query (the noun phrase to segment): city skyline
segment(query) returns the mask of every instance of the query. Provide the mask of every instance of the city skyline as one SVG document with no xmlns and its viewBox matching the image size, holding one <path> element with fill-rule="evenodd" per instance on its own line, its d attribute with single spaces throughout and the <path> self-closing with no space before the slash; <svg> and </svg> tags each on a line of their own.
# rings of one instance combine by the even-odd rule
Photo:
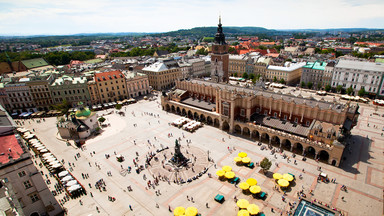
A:
<svg viewBox="0 0 384 216">
<path fill-rule="evenodd" d="M 0 35 L 63 35 L 83 33 L 142 32 L 164 32 L 206 26 L 216 26 L 221 13 L 224 26 L 248 26 L 263 27 L 269 29 L 317 29 L 340 28 L 383 28 L 382 24 L 384 20 L 384 2 L 377 0 L 356 1 L 352 0 L 326 0 L 321 2 L 309 1 L 288 1 L 276 0 L 272 2 L 247 0 L 243 1 L 215 0 L 209 2 L 198 0 L 190 2 L 182 2 L 174 0 L 167 0 L 159 2 L 150 0 L 146 0 L 138 2 L 128 1 L 119 1 L 109 2 L 105 0 L 92 1 L 88 0 L 76 1 L 59 1 L 37 0 L 31 1 L 21 0 L 13 2 L 0 0 Z"/>
</svg>

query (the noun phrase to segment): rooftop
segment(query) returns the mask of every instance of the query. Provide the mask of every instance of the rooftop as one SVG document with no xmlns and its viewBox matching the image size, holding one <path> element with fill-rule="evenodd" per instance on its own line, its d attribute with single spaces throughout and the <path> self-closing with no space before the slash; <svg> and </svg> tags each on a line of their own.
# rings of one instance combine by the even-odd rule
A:
<svg viewBox="0 0 384 216">
<path fill-rule="evenodd" d="M 327 64 L 326 62 L 321 62 L 315 61 L 317 62 L 306 62 L 308 63 L 304 66 L 303 67 L 303 68 L 307 68 L 317 70 L 325 70 L 325 68 Z"/>
<path fill-rule="evenodd" d="M 47 61 L 46 61 L 42 58 L 35 58 L 37 59 L 23 60 L 22 59 L 22 63 L 29 69 L 45 66 L 49 65 Z"/>
<path fill-rule="evenodd" d="M 371 62 L 356 61 L 350 60 L 341 59 L 336 65 L 335 68 L 341 68 L 354 69 L 368 71 L 375 71 L 384 72 L 384 64 Z"/>
<path fill-rule="evenodd" d="M 240 93 L 248 94 L 259 95 L 266 97 L 271 97 L 277 100 L 279 99 L 284 100 L 288 102 L 293 102 L 297 104 L 304 104 L 311 107 L 315 107 L 318 106 L 322 110 L 330 109 L 340 113 L 345 107 L 345 105 L 339 104 L 323 101 L 318 101 L 312 98 L 304 98 L 301 96 L 293 96 L 295 95 L 276 93 L 271 91 L 267 91 L 260 89 L 253 89 L 242 87 L 235 86 L 219 83 L 202 80 L 193 79 L 189 81 L 183 81 L 185 82 L 189 82 L 209 86 L 226 90 L 231 91 L 236 91 Z"/>
<path fill-rule="evenodd" d="M 295 124 L 291 123 L 288 121 L 283 121 L 276 118 L 271 117 L 262 115 L 255 115 L 254 117 L 254 121 L 258 124 L 276 129 L 287 132 L 297 135 L 307 137 L 308 134 L 311 128 L 302 126 L 299 124 Z"/>
<path fill-rule="evenodd" d="M 155 62 L 155 63 L 145 67 L 141 70 L 145 71 L 158 72 L 164 71 L 169 69 L 168 68 L 163 62 Z"/>
<path fill-rule="evenodd" d="M 0 163 L 5 164 L 9 162 L 11 158 L 15 160 L 20 158 L 24 151 L 23 150 L 19 143 L 14 134 L 10 135 L 4 136 L 0 136 L 0 144 L 1 142 L 0 149 Z"/>
<path fill-rule="evenodd" d="M 292 63 L 288 62 L 284 65 L 286 66 L 281 66 L 269 65 L 268 68 L 270 70 L 272 70 L 285 71 L 289 72 L 294 71 L 300 68 L 301 68 L 307 64 L 304 62 L 296 63 Z"/>
<path fill-rule="evenodd" d="M 104 72 L 96 73 L 94 74 L 95 78 L 95 81 L 98 82 L 102 81 L 111 80 L 115 79 L 124 78 L 124 76 L 121 71 L 117 70 L 115 71 Z"/>
</svg>

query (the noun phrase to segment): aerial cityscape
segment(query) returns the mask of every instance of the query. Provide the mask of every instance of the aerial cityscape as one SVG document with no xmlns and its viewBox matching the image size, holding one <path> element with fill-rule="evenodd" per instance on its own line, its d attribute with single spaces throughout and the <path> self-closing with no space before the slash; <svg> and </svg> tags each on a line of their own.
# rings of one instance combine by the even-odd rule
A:
<svg viewBox="0 0 384 216">
<path fill-rule="evenodd" d="M 42 0 L 34 2 L 2 2 L 0 33 L 0 213 L 7 216 L 104 215 L 130 215 L 221 216 L 240 215 L 338 216 L 383 215 L 384 167 L 384 34 L 384 3 L 376 0 L 359 2 L 338 0 L 327 10 L 327 3 L 302 2 L 302 9 L 297 2 L 276 0 L 275 16 L 261 24 L 267 10 L 275 10 L 264 2 L 214 0 L 210 2 L 192 1 L 188 3 L 167 0 L 162 2 L 129 2 L 81 1 L 62 3 Z M 260 14 L 251 23 L 250 14 L 232 13 L 233 6 L 258 7 Z M 301 25 L 294 14 L 301 10 L 304 15 Z M 310 6 L 318 8 L 317 15 L 307 11 Z M 334 15 L 336 9 L 346 16 Z M 16 17 L 16 11 L 25 12 Z"/>
</svg>

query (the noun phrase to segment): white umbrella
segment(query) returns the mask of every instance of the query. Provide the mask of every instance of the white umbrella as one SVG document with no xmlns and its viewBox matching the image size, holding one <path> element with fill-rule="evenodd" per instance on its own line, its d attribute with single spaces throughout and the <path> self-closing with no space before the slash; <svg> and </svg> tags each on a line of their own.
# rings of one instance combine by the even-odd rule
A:
<svg viewBox="0 0 384 216">
<path fill-rule="evenodd" d="M 66 176 L 60 181 L 65 182 L 73 180 L 73 177 L 69 175 Z"/>
<path fill-rule="evenodd" d="M 53 154 L 51 153 L 47 153 L 42 155 L 44 156 L 42 157 L 53 156 Z"/>
<path fill-rule="evenodd" d="M 57 161 L 57 159 L 53 157 L 54 158 L 47 158 L 46 161 L 50 163 L 56 161 Z"/>
<path fill-rule="evenodd" d="M 58 163 L 53 165 L 52 164 L 52 168 L 57 168 L 62 167 L 62 165 Z"/>
<path fill-rule="evenodd" d="M 77 181 L 75 180 L 70 180 L 72 181 L 68 181 L 66 184 L 67 187 L 69 187 L 77 184 Z"/>
<path fill-rule="evenodd" d="M 41 149 L 43 150 L 38 150 L 42 153 L 48 152 L 48 150 L 46 149 Z"/>
<path fill-rule="evenodd" d="M 70 192 L 71 192 L 75 191 L 82 188 L 81 187 L 79 184 L 76 184 L 71 186 L 68 188 L 69 193 Z"/>
<path fill-rule="evenodd" d="M 65 171 L 60 172 L 58 175 L 59 177 L 63 177 L 69 174 L 69 172 L 65 170 Z"/>
<path fill-rule="evenodd" d="M 41 146 L 36 149 L 39 151 L 47 148 L 43 146 Z"/>
</svg>

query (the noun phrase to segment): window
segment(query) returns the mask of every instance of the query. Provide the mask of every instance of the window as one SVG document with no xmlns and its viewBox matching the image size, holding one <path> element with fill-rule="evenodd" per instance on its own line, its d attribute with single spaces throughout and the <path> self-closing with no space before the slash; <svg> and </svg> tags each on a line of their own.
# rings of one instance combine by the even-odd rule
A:
<svg viewBox="0 0 384 216">
<path fill-rule="evenodd" d="M 287 120 L 287 115 L 284 115 L 284 120 Z"/>
<path fill-rule="evenodd" d="M 39 198 L 37 194 L 33 194 L 29 196 L 31 199 L 33 203 L 39 200 Z"/>
<path fill-rule="evenodd" d="M 245 116 L 245 109 L 241 109 L 240 114 L 240 116 Z"/>
<path fill-rule="evenodd" d="M 327 138 L 330 139 L 331 138 L 331 134 L 327 134 Z"/>
<path fill-rule="evenodd" d="M 23 182 L 25 189 L 28 189 L 32 187 L 32 186 L 29 180 L 28 180 L 24 182 Z"/>
<path fill-rule="evenodd" d="M 264 112 L 264 115 L 268 115 L 268 111 L 266 109 Z"/>
<path fill-rule="evenodd" d="M 277 117 L 277 112 L 274 112 L 274 117 Z"/>
<path fill-rule="evenodd" d="M 19 175 L 17 176 L 22 177 L 26 175 L 25 171 L 22 171 L 17 174 Z"/>
<path fill-rule="evenodd" d="M 298 119 L 299 118 L 295 117 L 294 122 L 297 123 L 298 123 Z"/>
<path fill-rule="evenodd" d="M 309 126 L 310 122 L 311 121 L 306 121 L 306 126 Z"/>
</svg>

